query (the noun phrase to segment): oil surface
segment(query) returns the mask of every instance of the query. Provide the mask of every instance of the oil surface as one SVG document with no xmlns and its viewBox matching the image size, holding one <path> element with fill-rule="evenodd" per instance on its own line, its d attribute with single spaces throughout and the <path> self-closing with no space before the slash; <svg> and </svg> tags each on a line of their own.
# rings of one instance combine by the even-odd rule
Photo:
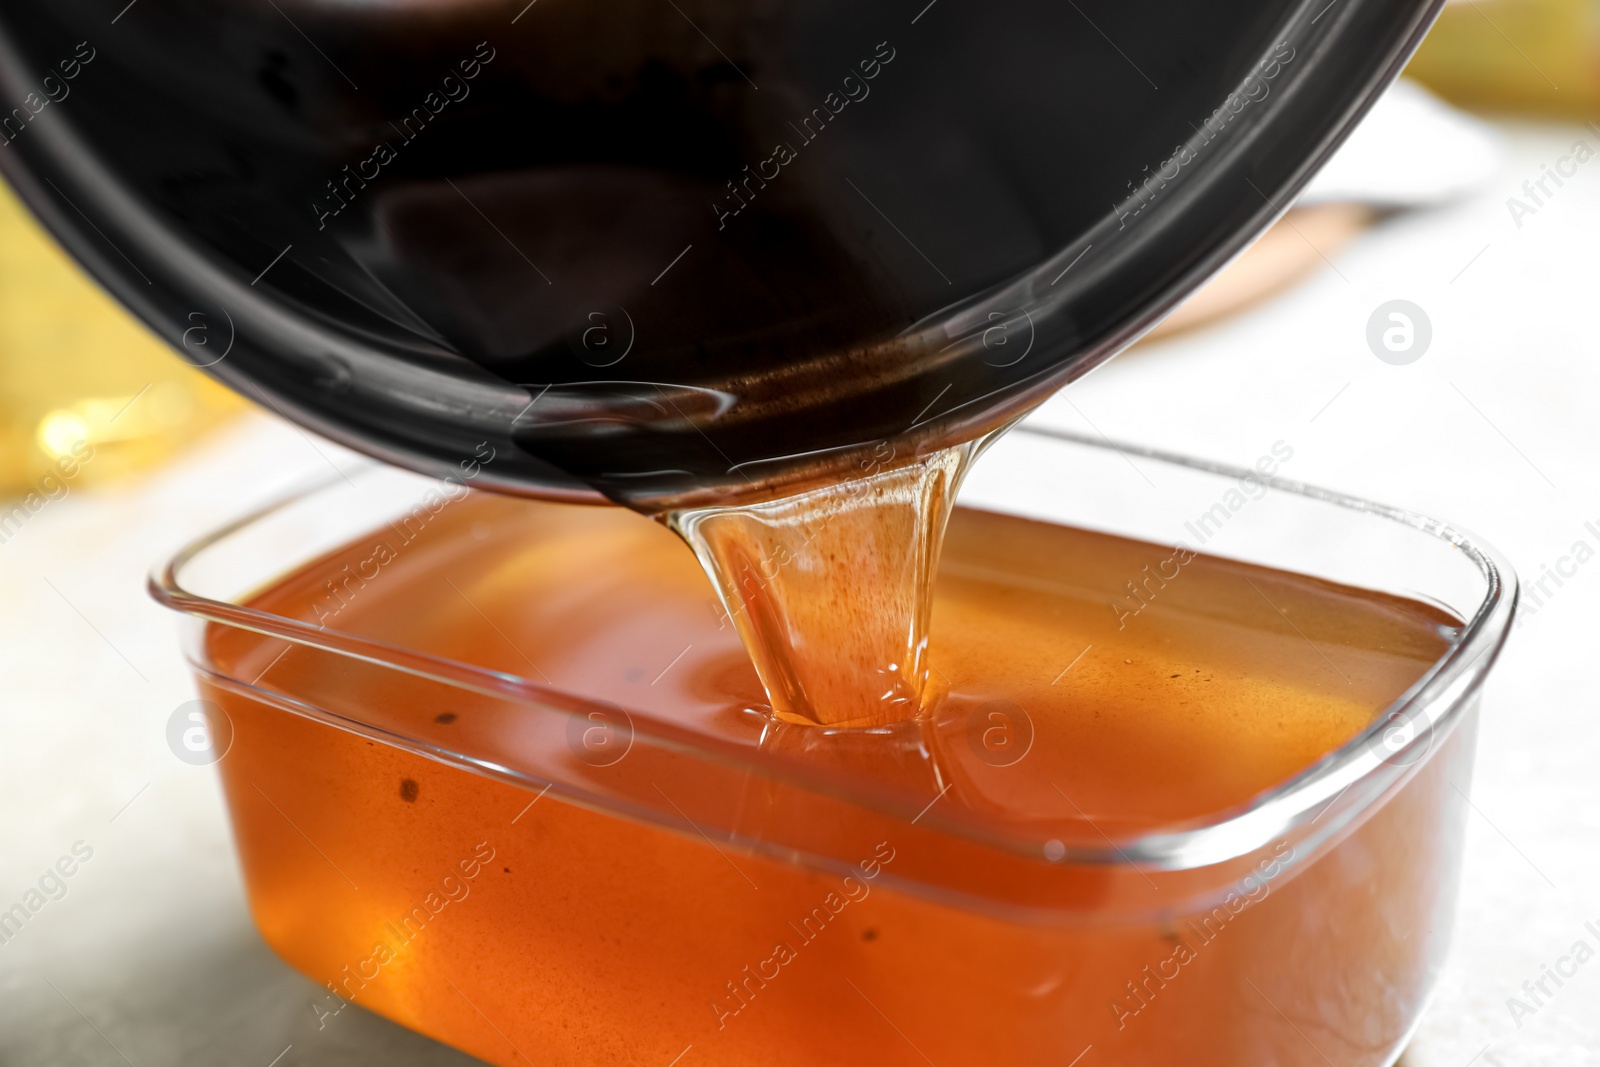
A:
<svg viewBox="0 0 1600 1067">
<path fill-rule="evenodd" d="M 1427 605 L 1164 547 L 987 512 L 955 508 L 934 592 L 928 660 L 931 680 L 924 718 L 857 744 L 861 732 L 776 728 L 736 627 L 681 542 L 657 524 L 621 510 L 533 504 L 473 494 L 445 509 L 407 542 L 408 526 L 384 528 L 338 557 L 301 571 L 261 595 L 255 606 L 351 633 L 512 674 L 731 742 L 795 748 L 826 760 L 849 748 L 852 773 L 920 790 L 970 778 L 949 799 L 988 807 L 985 784 L 1004 779 L 1006 798 L 993 815 L 1004 820 L 1069 810 L 1048 782 L 1073 783 L 1078 805 L 1129 826 L 1177 821 L 1228 808 L 1281 781 L 1346 741 L 1415 681 L 1446 647 L 1438 628 L 1455 622 Z M 231 669 L 248 678 L 269 667 L 274 683 L 310 698 L 340 680 L 327 674 L 324 660 L 278 643 L 225 633 L 241 658 Z M 963 732 L 974 710 L 994 704 L 1032 737 L 1026 760 L 996 776 L 997 752 Z M 1125 582 L 1176 571 L 1175 577 L 1141 586 L 1148 601 L 1130 599 Z M 847 644 L 858 620 L 841 612 L 828 639 Z M 496 738 L 474 736 L 473 745 L 492 754 Z"/>
</svg>

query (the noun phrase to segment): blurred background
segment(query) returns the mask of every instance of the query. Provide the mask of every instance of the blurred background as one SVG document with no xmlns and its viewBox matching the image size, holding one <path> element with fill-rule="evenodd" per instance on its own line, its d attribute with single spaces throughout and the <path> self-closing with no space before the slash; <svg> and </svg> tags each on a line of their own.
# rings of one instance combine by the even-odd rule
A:
<svg viewBox="0 0 1600 1067">
<path fill-rule="evenodd" d="M 1038 421 L 1246 465 L 1279 438 L 1295 448 L 1283 475 L 1449 518 L 1508 554 L 1525 582 L 1523 617 L 1486 696 L 1454 956 L 1405 1063 L 1413 1067 L 1600 1065 L 1600 962 L 1582 968 L 1530 1016 L 1507 1005 L 1580 939 L 1599 947 L 1600 827 L 1600 689 L 1588 676 L 1600 591 L 1600 405 L 1600 125 L 1600 0 L 1468 0 L 1450 3 L 1401 82 L 1283 222 L 1150 336 L 1034 414 Z M 249 926 L 214 774 L 176 760 L 164 741 L 168 716 L 194 696 L 171 619 L 144 596 L 144 573 L 185 541 L 308 479 L 368 462 L 244 403 L 178 360 L 95 286 L 0 187 L 0 670 L 7 743 L 0 751 L 0 903 L 18 898 L 71 840 L 93 850 L 62 900 L 37 914 L 24 937 L 0 946 L 0 1063 L 460 1064 L 466 1058 L 364 1014 L 321 1032 L 307 1005 L 314 990 L 262 947 Z M 43 962 L 71 986 L 71 999 L 18 978 Z M 1377 339 L 1400 306 L 1414 327 L 1401 346 Z"/>
</svg>

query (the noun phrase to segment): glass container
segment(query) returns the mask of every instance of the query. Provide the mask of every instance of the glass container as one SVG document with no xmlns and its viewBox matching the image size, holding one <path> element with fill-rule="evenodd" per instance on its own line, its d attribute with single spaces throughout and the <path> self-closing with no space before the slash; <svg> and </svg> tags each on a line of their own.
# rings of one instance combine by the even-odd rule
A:
<svg viewBox="0 0 1600 1067">
<path fill-rule="evenodd" d="M 549 684 L 537 664 L 560 650 L 506 644 L 481 654 L 406 641 L 476 610 L 461 588 L 440 588 L 380 634 L 340 623 L 345 606 L 372 597 L 393 552 L 426 552 L 477 492 L 381 467 L 310 489 L 193 542 L 151 578 L 155 597 L 186 616 L 184 642 L 204 699 L 195 706 L 222 776 L 253 915 L 267 943 L 326 990 L 311 1006 L 326 1027 L 354 1002 L 493 1063 L 820 1064 L 1389 1065 L 1415 1029 L 1449 945 L 1480 687 L 1510 628 L 1516 579 L 1494 550 L 1447 523 L 1286 480 L 1283 441 L 1250 470 L 1023 425 L 996 443 L 963 485 L 960 505 L 1131 538 L 1170 553 L 1185 550 L 1429 604 L 1453 622 L 1438 625 L 1440 653 L 1351 739 L 1267 789 L 1200 817 L 1166 821 L 1072 808 L 1052 819 L 1002 817 L 1018 800 L 1006 755 L 964 780 L 866 781 L 850 773 L 851 746 L 893 744 L 909 728 L 931 745 L 989 736 L 987 722 L 933 720 L 864 732 L 778 726 L 754 708 L 726 709 L 738 728 L 712 728 L 671 710 L 683 680 L 636 670 L 605 691 Z M 345 557 L 307 618 L 284 617 L 257 604 L 285 575 Z M 1061 683 L 1119 640 L 1118 574 L 1105 577 L 1106 630 L 1060 652 Z M 1205 610 L 1200 579 L 1179 579 L 1150 610 Z M 536 507 L 581 524 L 592 508 L 504 500 L 505 508 Z M 1325 673 L 1327 639 L 1312 629 L 1302 661 Z M 572 553 L 573 583 L 600 565 Z M 455 537 L 490 537 L 486 524 L 458 525 Z M 582 615 L 584 602 L 542 606 Z M 1277 605 L 1286 633 L 1302 625 Z M 955 784 L 968 803 L 940 802 Z M 665 626 L 642 613 L 639 633 Z"/>
</svg>

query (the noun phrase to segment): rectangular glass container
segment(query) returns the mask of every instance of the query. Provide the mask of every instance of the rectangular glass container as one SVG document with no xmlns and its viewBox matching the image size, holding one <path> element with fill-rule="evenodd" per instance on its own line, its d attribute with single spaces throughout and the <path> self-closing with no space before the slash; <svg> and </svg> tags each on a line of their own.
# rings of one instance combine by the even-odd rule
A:
<svg viewBox="0 0 1600 1067">
<path fill-rule="evenodd" d="M 194 542 L 151 578 L 154 596 L 187 616 L 185 646 L 205 698 L 253 915 L 269 945 L 328 991 L 314 1009 L 332 1015 L 352 1001 L 496 1064 L 899 1064 L 1338 1065 L 1391 1065 L 1416 1026 L 1447 948 L 1456 889 L 1479 688 L 1509 630 L 1516 581 L 1492 550 L 1445 523 L 1265 475 L 1129 446 L 1021 426 L 996 443 L 963 486 L 960 505 L 1101 532 L 1432 604 L 1460 625 L 1440 625 L 1441 654 L 1355 738 L 1274 786 L 1200 819 L 979 819 L 940 801 L 938 780 L 891 789 L 849 774 L 848 739 L 835 760 L 801 760 L 759 728 L 748 745 L 669 714 L 647 684 L 626 705 L 544 684 L 534 648 L 515 650 L 525 672 L 407 647 L 404 641 L 340 628 L 339 608 L 379 578 L 386 560 L 359 547 L 374 532 L 408 545 L 467 491 L 381 467 L 310 490 Z M 289 618 L 251 605 L 284 576 L 342 553 L 352 562 L 311 618 Z M 1120 574 L 1107 577 L 1108 625 L 1118 614 Z M 1202 582 L 1161 596 L 1201 598 Z M 292 650 L 298 671 L 273 671 Z"/>
</svg>

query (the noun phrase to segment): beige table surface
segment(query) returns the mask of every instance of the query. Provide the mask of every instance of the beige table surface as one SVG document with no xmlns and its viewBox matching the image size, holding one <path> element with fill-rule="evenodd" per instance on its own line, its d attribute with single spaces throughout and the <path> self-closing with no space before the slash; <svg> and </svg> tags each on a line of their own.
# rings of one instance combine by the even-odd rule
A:
<svg viewBox="0 0 1600 1067">
<path fill-rule="evenodd" d="M 79 840 L 94 850 L 67 888 L 0 950 L 0 1065 L 444 1065 L 468 1059 L 360 1012 L 345 1013 L 319 1033 L 309 1002 L 315 988 L 275 960 L 250 929 L 213 773 L 179 763 L 163 738 L 168 715 L 194 694 L 176 647 L 176 623 L 143 594 L 146 568 L 186 539 L 307 478 L 362 461 L 262 415 L 238 424 L 164 472 L 111 492 L 77 492 L 46 507 L 0 550 L 0 910 Z M 1600 148 L 1592 129 L 1507 129 L 1512 151 L 1503 178 L 1477 198 L 1448 209 L 1394 219 L 1346 249 L 1309 282 L 1272 304 L 1222 326 L 1126 354 L 1045 407 L 1039 420 L 1247 464 L 1280 437 L 1296 448 L 1285 474 L 1450 518 L 1492 541 L 1533 577 L 1600 526 L 1600 161 L 1589 164 L 1519 228 L 1504 200 L 1581 138 Z M 1585 936 L 1584 922 L 1600 919 L 1600 689 L 1592 680 L 1600 615 L 1600 560 L 1584 565 L 1515 636 L 1487 692 L 1455 954 L 1406 1064 L 1415 1067 L 1600 1065 L 1600 960 L 1591 961 L 1519 1029 L 1505 1001 Z M 1390 298 L 1411 299 L 1431 316 L 1435 339 L 1422 360 L 1402 368 L 1378 362 L 1363 339 L 1368 315 Z"/>
</svg>

